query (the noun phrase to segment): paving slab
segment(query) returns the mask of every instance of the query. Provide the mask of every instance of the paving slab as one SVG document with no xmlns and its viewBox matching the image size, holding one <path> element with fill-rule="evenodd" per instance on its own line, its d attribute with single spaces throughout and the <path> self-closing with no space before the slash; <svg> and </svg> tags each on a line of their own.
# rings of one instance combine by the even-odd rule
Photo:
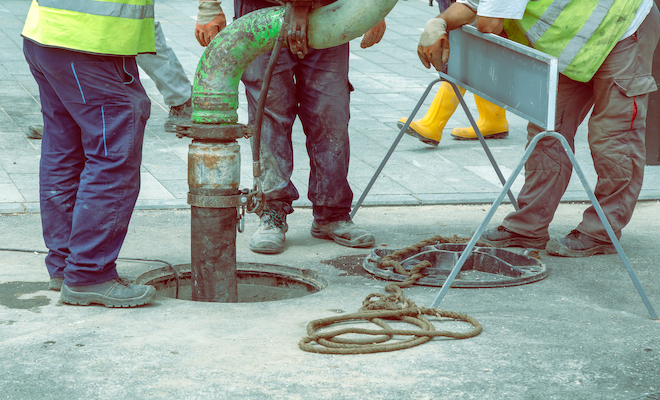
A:
<svg viewBox="0 0 660 400">
<path fill-rule="evenodd" d="M 387 30 L 381 42 L 369 49 L 360 49 L 359 38 L 351 42 L 349 78 L 356 90 L 352 94 L 350 133 L 351 137 L 351 167 L 349 181 L 357 199 L 364 190 L 399 132 L 395 122 L 408 116 L 428 85 L 438 75 L 421 65 L 416 54 L 417 42 L 426 20 L 437 14 L 437 6 L 430 7 L 425 0 L 401 0 L 386 18 Z M 466 126 L 469 122 L 462 110 L 457 110 L 448 122 L 438 148 L 431 148 L 408 136 L 403 138 L 365 201 L 364 205 L 487 203 L 495 199 L 501 187 L 479 143 L 452 140 L 449 134 L 452 128 Z M 17 209 L 38 210 L 36 184 L 25 185 L 17 180 L 33 174 L 27 181 L 34 182 L 38 176 L 39 141 L 25 139 L 26 127 L 40 123 L 38 89 L 21 54 L 22 41 L 20 34 L 30 0 L 4 0 L 0 6 L 0 81 L 0 137 L 13 137 L 0 141 L 0 170 L 7 174 L 19 174 L 8 190 L 21 193 L 21 197 L 7 196 L 0 198 L 0 213 L 14 213 Z M 152 111 L 145 136 L 143 174 L 145 181 L 138 202 L 138 208 L 151 209 L 178 207 L 186 209 L 186 191 L 182 184 L 187 175 L 186 168 L 189 139 L 177 139 L 174 134 L 164 132 L 163 125 L 169 111 L 153 82 L 145 73 L 140 76 L 152 103 Z M 174 50 L 191 81 L 203 50 L 193 36 L 197 2 L 192 0 L 159 0 L 156 5 L 156 19 L 161 22 L 168 43 Z M 489 142 L 491 150 L 507 177 L 522 155 L 526 141 L 526 121 L 509 113 L 510 134 L 508 138 Z M 295 207 L 311 207 L 306 195 L 309 165 L 302 128 L 298 122 L 294 127 L 293 138 L 295 165 L 292 179 L 302 194 Z M 586 137 L 586 126 L 582 125 L 577 136 L 576 155 L 593 189 L 597 178 L 591 160 Z M 647 166 L 641 196 L 645 200 L 660 199 L 660 166 Z M 241 182 L 244 187 L 252 187 L 251 151 L 247 141 L 241 140 Z M 575 175 L 563 201 L 589 200 Z M 239 93 L 239 122 L 247 123 L 247 103 L 241 86 Z M 473 96 L 468 94 L 465 98 L 470 110 L 477 116 Z M 421 118 L 433 98 L 433 92 L 425 102 L 417 118 Z M 233 15 L 233 4 L 224 2 L 225 15 Z M 521 185 L 515 184 L 513 190 L 516 194 Z"/>
</svg>

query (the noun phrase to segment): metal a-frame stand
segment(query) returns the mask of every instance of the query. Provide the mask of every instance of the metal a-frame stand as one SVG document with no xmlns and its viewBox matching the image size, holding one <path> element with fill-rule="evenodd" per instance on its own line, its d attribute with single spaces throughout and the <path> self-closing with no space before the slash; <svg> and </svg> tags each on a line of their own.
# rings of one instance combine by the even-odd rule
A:
<svg viewBox="0 0 660 400">
<path fill-rule="evenodd" d="M 400 132 L 351 213 L 351 219 L 355 214 L 424 101 L 436 83 L 444 79 L 451 84 L 468 118 L 503 185 L 501 191 L 442 286 L 431 307 L 436 308 L 447 292 L 497 209 L 507 193 L 517 211 L 517 204 L 510 189 L 539 140 L 552 137 L 559 140 L 584 188 L 652 319 L 657 320 L 657 316 L 613 230 L 585 177 L 566 139 L 554 130 L 558 74 L 557 59 L 546 54 L 495 35 L 479 33 L 473 26 L 465 26 L 449 34 L 451 55 L 445 71 L 439 73 L 440 78 L 431 82 Z M 530 141 L 520 162 L 507 181 L 502 174 L 458 89 L 458 85 L 545 129 Z"/>
</svg>

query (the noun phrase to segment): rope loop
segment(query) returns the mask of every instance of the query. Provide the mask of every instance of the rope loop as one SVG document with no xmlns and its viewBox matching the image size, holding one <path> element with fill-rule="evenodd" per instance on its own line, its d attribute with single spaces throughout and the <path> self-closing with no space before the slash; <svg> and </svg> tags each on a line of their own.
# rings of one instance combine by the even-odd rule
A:
<svg viewBox="0 0 660 400">
<path fill-rule="evenodd" d="M 413 267 L 409 272 L 398 261 L 419 252 L 426 245 L 441 243 L 465 243 L 468 239 L 456 237 L 448 238 L 438 235 L 422 241 L 412 246 L 398 250 L 382 258 L 379 264 L 380 268 L 393 267 L 397 273 L 410 277 L 403 282 L 392 282 L 387 284 L 384 289 L 386 293 L 370 293 L 363 302 L 363 306 L 356 313 L 314 320 L 307 325 L 307 336 L 303 337 L 298 344 L 300 349 L 310 352 L 325 354 L 364 354 L 400 350 L 410 348 L 427 342 L 436 337 L 447 337 L 457 339 L 464 339 L 479 335 L 482 331 L 482 326 L 478 321 L 468 315 L 455 312 L 418 306 L 411 300 L 403 296 L 402 288 L 409 287 L 425 275 L 420 271 L 433 266 L 429 261 L 423 261 Z M 425 316 L 449 319 L 466 322 L 472 325 L 473 329 L 466 332 L 436 331 L 434 326 Z M 366 320 L 378 326 L 382 329 L 369 329 L 353 327 L 340 328 L 330 331 L 323 329 L 336 324 Z M 386 321 L 402 322 L 416 326 L 419 329 L 393 329 Z M 391 343 L 387 343 L 395 336 L 409 336 L 409 338 Z M 368 336 L 363 338 L 341 337 L 350 334 L 355 334 Z"/>
</svg>

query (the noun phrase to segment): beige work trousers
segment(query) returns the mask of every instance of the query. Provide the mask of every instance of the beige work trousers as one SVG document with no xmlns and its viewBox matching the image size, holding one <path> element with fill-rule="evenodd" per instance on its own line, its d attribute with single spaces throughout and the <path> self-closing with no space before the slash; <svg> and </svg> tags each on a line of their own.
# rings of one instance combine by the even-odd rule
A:
<svg viewBox="0 0 660 400">
<path fill-rule="evenodd" d="M 576 131 L 592 107 L 593 111 L 588 123 L 588 141 L 598 178 L 595 190 L 595 195 L 616 235 L 620 239 L 622 228 L 630 221 L 642 186 L 645 161 L 645 137 L 648 94 L 658 89 L 651 74 L 654 51 L 660 37 L 660 13 L 655 5 L 635 34 L 621 41 L 616 45 L 592 79 L 587 82 L 577 82 L 563 75 L 559 77 L 556 114 L 556 130 L 565 137 L 573 150 Z M 507 215 L 503 224 L 507 229 L 520 234 L 533 237 L 548 237 L 548 227 L 571 178 L 572 166 L 559 141 L 553 138 L 544 138 L 538 142 L 525 165 L 525 182 L 518 197 L 520 210 Z M 583 219 L 576 230 L 599 240 L 610 242 L 608 235 L 593 206 L 583 212 Z M 528 141 L 544 130 L 531 122 L 528 126 Z"/>
</svg>

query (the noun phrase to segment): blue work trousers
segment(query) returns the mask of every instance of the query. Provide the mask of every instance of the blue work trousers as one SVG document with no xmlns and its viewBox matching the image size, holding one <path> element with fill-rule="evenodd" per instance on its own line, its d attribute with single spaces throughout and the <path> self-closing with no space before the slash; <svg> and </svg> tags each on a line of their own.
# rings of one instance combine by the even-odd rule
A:
<svg viewBox="0 0 660 400">
<path fill-rule="evenodd" d="M 273 74 L 266 103 L 261 135 L 260 153 L 262 169 L 262 185 L 266 198 L 266 210 L 293 212 L 291 203 L 300 196 L 291 179 L 293 167 L 292 127 L 297 116 L 301 121 L 306 138 L 306 146 L 310 161 L 308 196 L 313 205 L 313 214 L 316 222 L 323 223 L 350 219 L 349 215 L 353 194 L 347 179 L 350 154 L 348 131 L 349 113 L 349 95 L 348 68 L 349 46 L 346 44 L 322 50 L 310 49 L 304 58 L 300 59 L 285 48 L 280 53 Z M 254 60 L 246 69 L 242 77 L 248 100 L 249 122 L 253 124 L 263 79 L 272 52 L 267 52 Z"/>
<path fill-rule="evenodd" d="M 134 57 L 101 56 L 41 46 L 24 39 L 24 53 L 39 87 L 44 123 L 40 167 L 40 204 L 44 240 L 49 252 L 45 261 L 50 277 L 64 277 L 64 284 L 72 286 L 91 285 L 118 277 L 115 262 L 126 235 L 129 222 L 139 193 L 141 153 L 145 126 L 150 113 L 150 102 L 139 80 L 137 65 Z"/>
</svg>

